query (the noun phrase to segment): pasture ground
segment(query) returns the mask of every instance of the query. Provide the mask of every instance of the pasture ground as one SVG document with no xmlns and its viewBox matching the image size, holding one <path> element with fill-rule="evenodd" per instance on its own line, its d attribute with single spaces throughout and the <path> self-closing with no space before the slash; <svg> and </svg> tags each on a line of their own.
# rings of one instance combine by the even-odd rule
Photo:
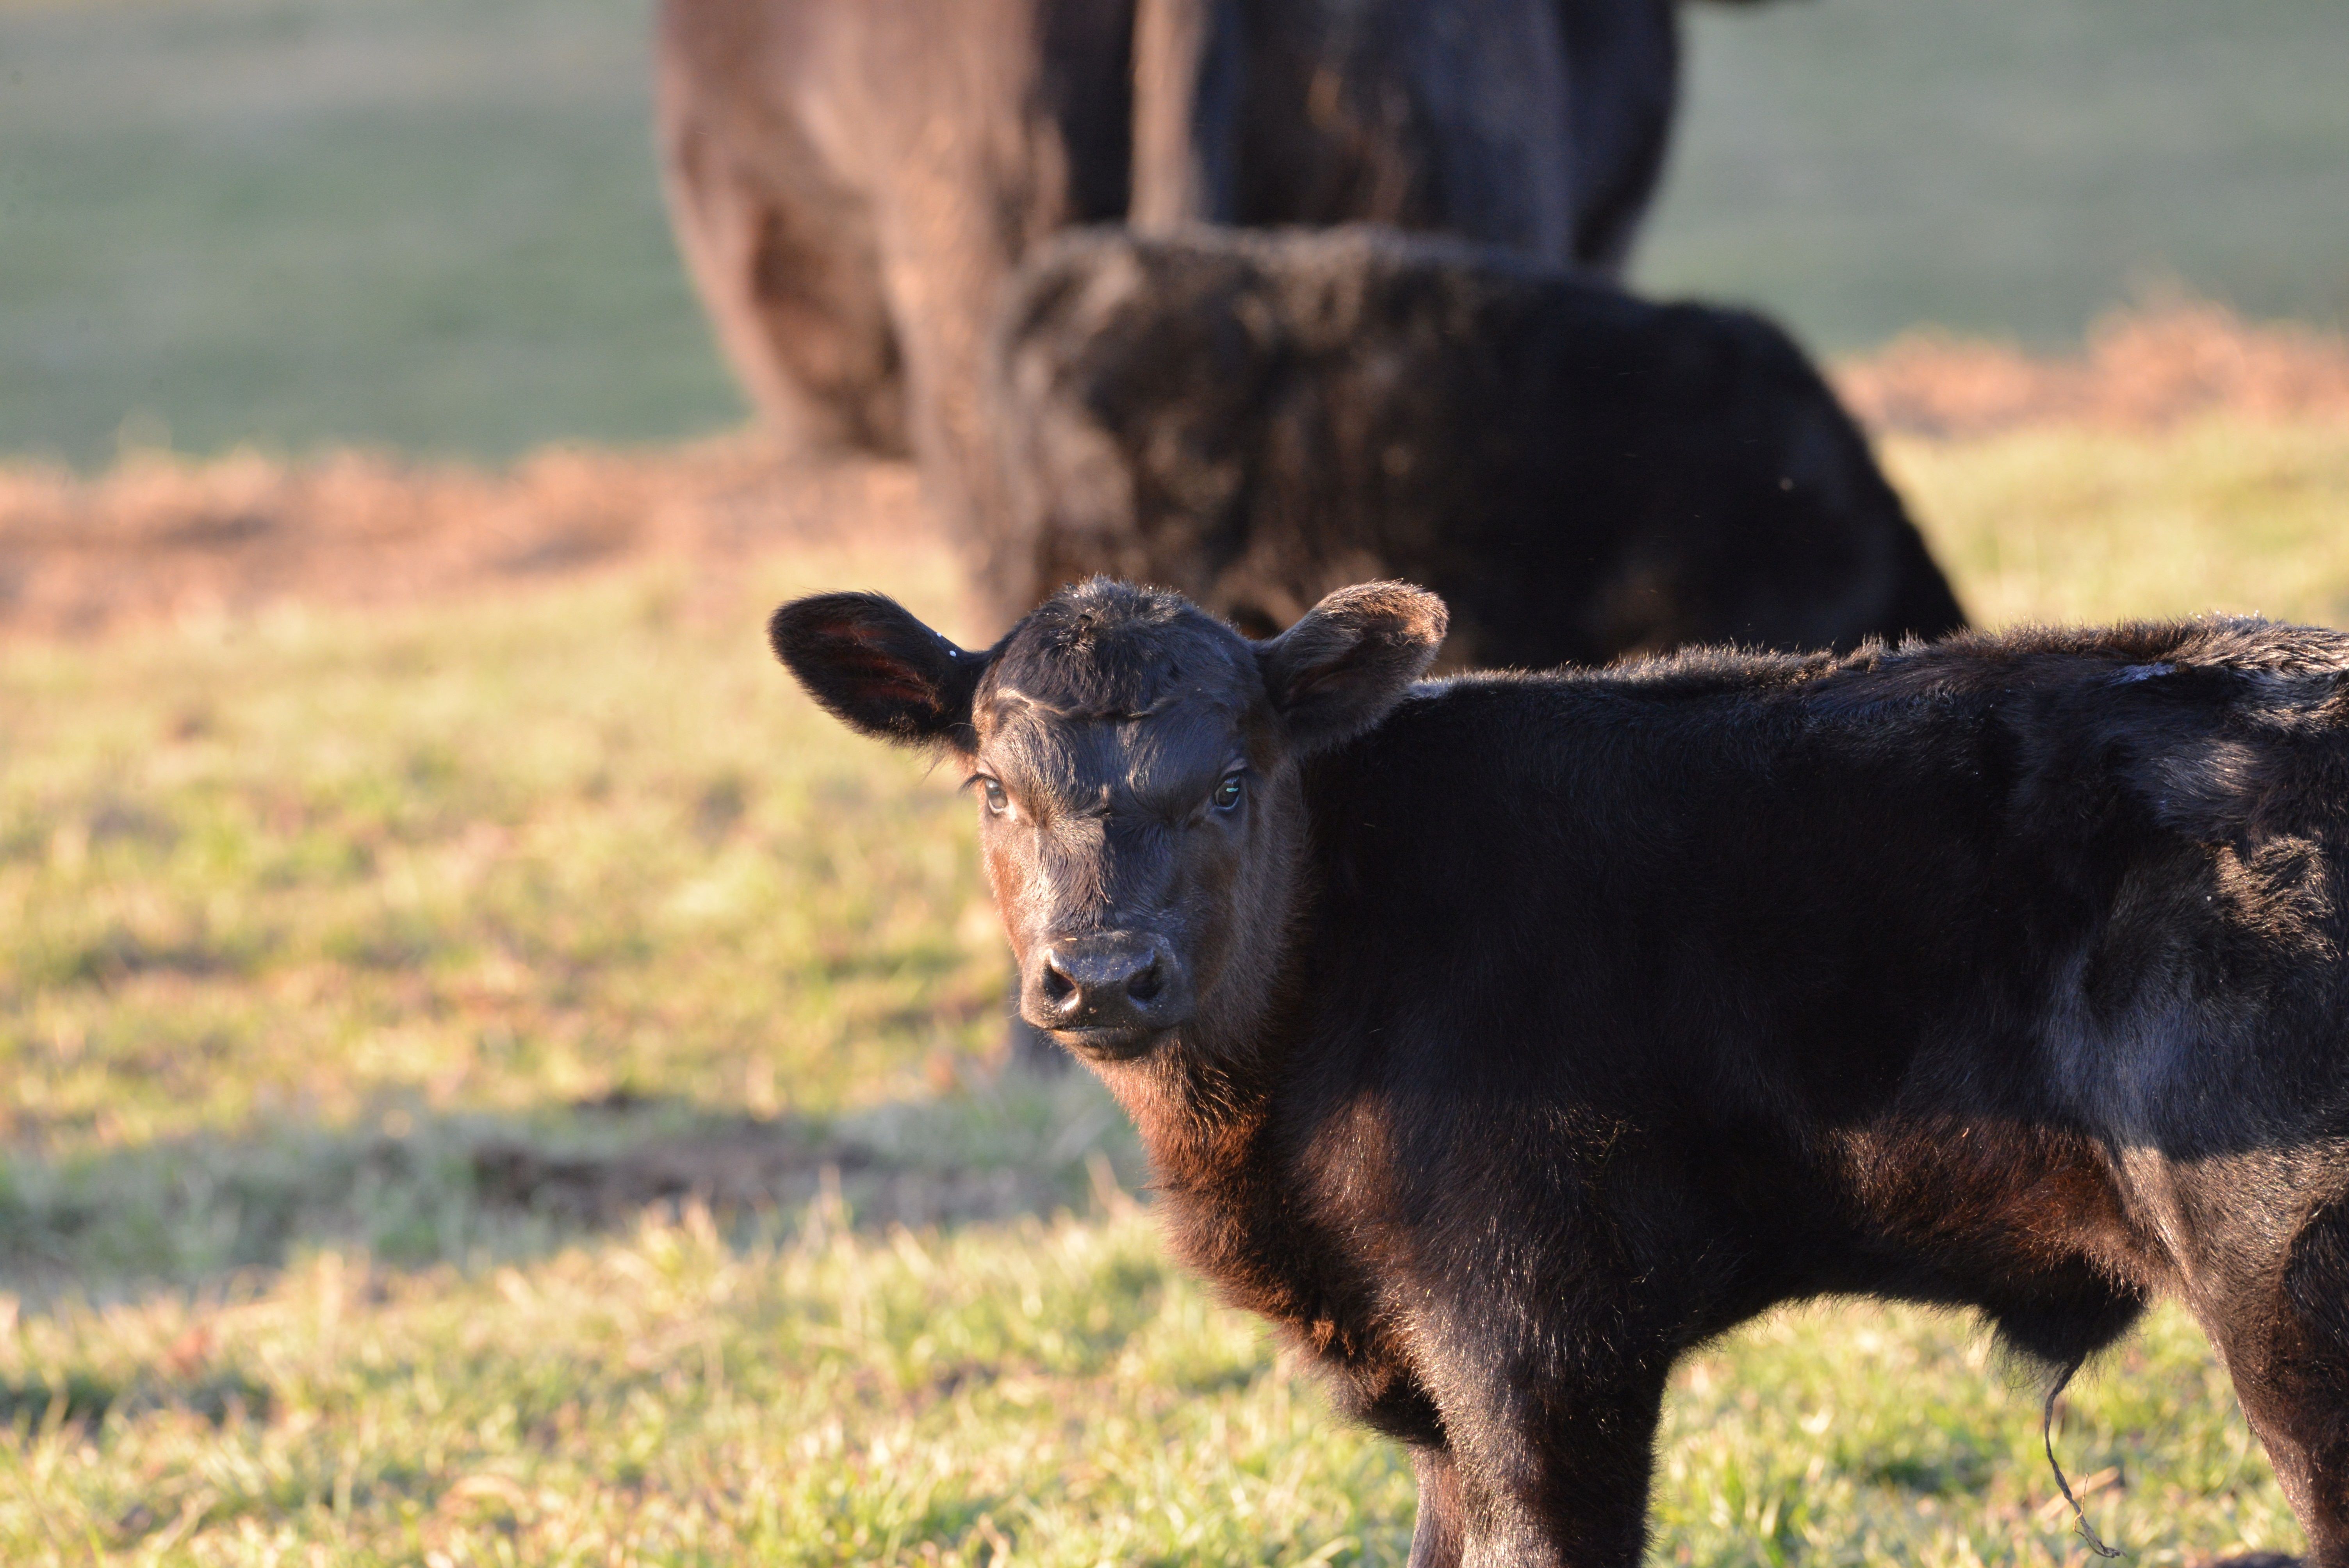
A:
<svg viewBox="0 0 2349 1568">
<path fill-rule="evenodd" d="M 877 584 L 956 627 L 954 576 L 902 470 L 781 469 L 737 442 L 644 452 L 544 451 L 492 473 L 437 459 L 509 457 L 556 436 L 667 441 L 740 417 L 663 232 L 648 147 L 641 0 L 0 0 L 0 1563 L 219 1564 L 1399 1563 L 1409 1530 L 1409 1475 L 1159 1254 L 1123 1122 L 1081 1075 L 1040 1088 L 996 1073 L 1002 961 L 950 781 L 844 736 L 792 695 L 759 643 L 762 610 L 801 587 Z M 2349 35 L 2336 0 L 1826 0 L 1697 11 L 1691 112 L 1639 274 L 1649 287 L 1756 300 L 1836 352 L 1921 320 L 2062 340 L 2137 281 L 2171 279 L 2261 315 L 2337 322 L 2349 308 L 2340 159 Z M 2144 375 L 2041 375 L 2003 349 L 1931 346 L 1847 387 L 1891 430 L 1887 457 L 1982 619 L 2237 610 L 2349 620 L 2349 438 L 2333 357 L 2224 332 L 2157 352 L 2178 398 L 2130 406 Z M 2037 1452 L 2036 1401 L 1961 1319 L 1835 1305 L 1770 1319 L 1682 1368 L 1658 1480 L 1658 1560 L 1704 1564 L 2084 1563 Z M 2151 1565 L 2295 1537 L 2199 1337 L 2168 1314 L 2064 1399 L 2058 1441 L 2098 1528 Z"/>
<path fill-rule="evenodd" d="M 785 469 L 727 443 L 678 452 L 547 454 L 505 474 L 330 458 L 307 466 L 142 458 L 98 480 L 20 467 L 0 481 L 0 564 L 20 586 L 0 624 L 0 1068 L 10 1086 L 0 1191 L 0 1553 L 9 1563 L 1395 1563 L 1405 1553 L 1412 1485 L 1395 1452 L 1334 1422 L 1313 1386 L 1161 1256 L 1124 1124 L 1083 1075 L 1040 1087 L 996 1071 L 1003 962 L 952 779 L 841 732 L 792 691 L 761 645 L 764 609 L 813 586 L 883 586 L 965 634 L 951 563 L 902 470 Z M 1961 1317 L 1835 1305 L 1770 1318 L 1688 1365 L 1676 1381 L 1658 1484 L 1656 1557 L 1697 1564 L 2084 1563 L 2038 1451 L 2037 1396 Z M 2236 408 L 1884 438 L 1885 456 L 1977 617 L 1992 623 L 2235 610 L 2349 621 L 2349 425 L 2317 400 L 2293 415 Z M 2149 1565 L 2295 1543 L 2296 1532 L 2198 1334 L 2168 1312 L 2064 1398 L 2057 1444 L 2099 1530 Z"/>
</svg>

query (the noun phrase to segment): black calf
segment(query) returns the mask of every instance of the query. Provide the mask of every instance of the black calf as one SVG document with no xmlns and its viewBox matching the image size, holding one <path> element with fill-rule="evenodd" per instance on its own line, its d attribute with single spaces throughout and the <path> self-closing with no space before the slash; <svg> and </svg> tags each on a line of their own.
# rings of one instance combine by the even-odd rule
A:
<svg viewBox="0 0 2349 1568">
<path fill-rule="evenodd" d="M 1771 324 L 1740 312 L 1636 301 L 1596 281 L 1456 242 L 1360 229 L 1263 234 L 1196 231 L 1169 239 L 1088 231 L 1051 245 L 1015 280 L 990 401 L 1005 458 L 1010 540 L 1032 597 L 1098 573 L 1172 586 L 1257 635 L 1287 626 L 1331 589 L 1369 576 L 1405 576 L 1439 591 L 1453 612 L 1447 665 L 1536 668 L 1702 643 L 1848 650 L 1868 637 L 1935 636 L 1963 624 L 1959 606 L 1856 428 L 1799 350 Z"/>
<path fill-rule="evenodd" d="M 952 650 L 885 600 L 827 595 L 778 612 L 777 650 L 853 727 L 953 753 L 980 794 L 983 859 L 1040 1029 L 1061 1027 L 1052 979 L 1081 950 L 1112 995 L 1059 1037 L 1096 1069 L 1140 1125 L 1180 1253 L 1319 1361 L 1346 1410 L 1413 1448 L 1422 1485 L 1414 1563 L 1634 1563 L 1641 1553 L 1654 1426 L 1674 1358 L 1775 1304 L 1836 1292 L 1978 1307 L 2021 1350 L 2064 1366 L 2112 1341 L 2157 1294 L 2178 1295 L 2211 1336 L 2307 1532 L 2314 1563 L 2349 1568 L 2349 636 L 2243 621 L 1956 637 L 1935 646 L 1793 656 L 1703 651 L 1612 670 L 1414 683 L 1445 632 L 1435 598 L 1393 583 L 1337 593 L 1279 637 L 1253 644 L 1173 595 L 1094 582 L 1056 595 L 987 653 Z M 1143 951 L 1186 978 L 1160 1003 L 1132 1000 Z"/>
</svg>

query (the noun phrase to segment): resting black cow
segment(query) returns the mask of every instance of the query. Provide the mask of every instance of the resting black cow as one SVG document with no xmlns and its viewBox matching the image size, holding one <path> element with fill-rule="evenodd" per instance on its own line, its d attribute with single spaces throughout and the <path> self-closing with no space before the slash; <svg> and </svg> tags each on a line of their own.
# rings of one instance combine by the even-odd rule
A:
<svg viewBox="0 0 2349 1568">
<path fill-rule="evenodd" d="M 951 753 L 972 775 L 987 872 L 1023 972 L 1022 1012 L 1093 1067 L 1139 1124 L 1179 1253 L 1320 1363 L 1345 1410 L 1412 1447 L 1422 1489 L 1413 1563 L 1636 1563 L 1661 1400 L 1677 1357 L 1776 1303 L 1842 1292 L 1979 1307 L 2013 1348 L 2063 1369 L 2118 1337 L 2157 1294 L 2179 1296 L 2213 1339 L 2322 1565 L 2349 1562 L 2349 636 L 2246 620 L 1956 637 L 1937 645 L 1792 656 L 1703 651 L 1603 672 L 1477 676 L 1415 686 L 1444 631 L 1440 601 L 1395 583 L 1343 590 L 1276 639 L 1253 644 L 1172 594 L 1097 582 L 1055 595 L 990 651 L 961 652 L 882 597 L 829 594 L 784 605 L 772 625 L 777 650 L 818 700 L 861 732 Z"/>
<path fill-rule="evenodd" d="M 1008 615 L 1030 607 L 995 583 L 996 490 L 979 392 L 986 333 L 1009 271 L 1044 237 L 1073 222 L 1321 224 L 1359 219 L 1458 234 L 1602 270 L 1619 267 L 1655 188 L 1676 95 L 1676 15 L 1667 0 L 661 0 L 657 105 L 663 166 L 678 241 L 725 348 L 761 410 L 789 438 L 913 453 Z"/>
<path fill-rule="evenodd" d="M 1012 521 L 1029 573 L 1018 603 L 1097 573 L 1167 585 L 1255 634 L 1270 634 L 1343 583 L 1392 575 L 1430 584 L 1453 610 L 1446 665 L 1538 667 L 1702 643 L 1848 650 L 1868 637 L 1935 636 L 1963 624 L 1958 603 L 1853 423 L 1798 348 L 1772 325 L 1743 312 L 1651 303 L 1489 249 L 1365 228 L 1255 233 L 1203 230 L 1160 239 L 1101 229 L 1071 235 L 1040 253 L 1016 282 L 1002 332 L 994 397 Z"/>
</svg>

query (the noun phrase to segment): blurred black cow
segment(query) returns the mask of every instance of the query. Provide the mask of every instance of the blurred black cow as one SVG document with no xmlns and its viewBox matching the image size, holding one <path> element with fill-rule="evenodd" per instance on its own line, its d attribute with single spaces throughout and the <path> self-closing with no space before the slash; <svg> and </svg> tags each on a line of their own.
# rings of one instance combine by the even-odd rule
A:
<svg viewBox="0 0 2349 1568">
<path fill-rule="evenodd" d="M 990 404 L 999 422 L 1023 603 L 1095 573 L 1171 586 L 1254 635 L 1271 635 L 1342 584 L 1392 575 L 1429 584 L 1452 605 L 1448 665 L 1546 667 L 1701 643 L 1849 650 L 1867 638 L 1934 637 L 1963 624 L 1960 607 L 1857 430 L 1801 352 L 1775 326 L 1746 313 L 1636 301 L 1602 284 L 1465 243 L 1360 228 L 1265 232 L 1200 229 L 1160 238 L 1102 229 L 1067 235 L 1035 256 L 1010 294 Z"/>
<path fill-rule="evenodd" d="M 663 0 L 659 31 L 658 137 L 678 240 L 730 357 L 768 418 L 791 439 L 914 453 L 1008 614 L 1029 607 L 1004 583 L 993 450 L 978 402 L 985 338 L 1005 277 L 1036 242 L 1065 225 L 1132 219 L 1142 226 L 1380 222 L 1517 247 L 1543 262 L 1615 268 L 1656 185 L 1675 98 L 1677 45 L 1673 0 Z"/>
</svg>

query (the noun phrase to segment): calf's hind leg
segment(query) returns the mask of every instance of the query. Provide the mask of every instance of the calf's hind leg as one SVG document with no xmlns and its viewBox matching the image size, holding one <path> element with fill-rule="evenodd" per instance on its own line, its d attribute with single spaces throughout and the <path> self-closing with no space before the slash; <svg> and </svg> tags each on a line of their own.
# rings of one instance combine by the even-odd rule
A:
<svg viewBox="0 0 2349 1568">
<path fill-rule="evenodd" d="M 2295 1236 L 2279 1276 L 2225 1293 L 2225 1299 L 2193 1303 L 2206 1330 L 2221 1349 L 2248 1421 L 2266 1447 L 2279 1481 L 2308 1536 L 2313 1568 L 2349 1568 L 2349 1199 L 2337 1199 L 2318 1211 Z"/>
</svg>

